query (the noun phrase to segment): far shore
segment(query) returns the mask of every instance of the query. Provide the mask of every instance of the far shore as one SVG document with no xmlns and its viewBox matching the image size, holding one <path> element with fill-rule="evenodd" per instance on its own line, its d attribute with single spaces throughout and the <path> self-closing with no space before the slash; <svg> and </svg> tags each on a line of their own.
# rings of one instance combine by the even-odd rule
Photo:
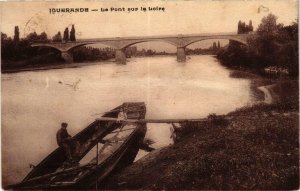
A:
<svg viewBox="0 0 300 191">
<path fill-rule="evenodd" d="M 115 63 L 115 59 L 111 58 L 113 59 L 103 60 L 87 61 L 83 62 L 67 63 L 53 63 L 42 66 L 42 65 L 37 66 L 19 67 L 8 69 L 3 69 L 2 68 L 1 73 L 14 73 L 31 71 L 48 70 L 55 69 L 74 68 L 79 68 L 79 67 L 95 65 L 104 64 Z M 163 55 L 143 56 L 135 56 L 130 58 L 138 58 L 157 57 L 162 57 L 175 56 L 174 54 L 170 54 L 168 55 Z M 187 60 L 191 58 L 188 57 L 193 56 L 198 56 L 196 55 L 187 55 Z M 209 54 L 202 54 L 205 55 L 211 55 Z M 130 62 L 130 60 L 127 60 L 127 62 Z"/>
<path fill-rule="evenodd" d="M 45 66 L 40 66 L 24 68 L 6 69 L 2 69 L 1 72 L 4 73 L 13 73 L 29 71 L 47 70 L 56 69 L 73 68 L 79 68 L 79 67 L 95 65 L 104 64 L 114 63 L 114 60 L 106 60 L 104 61 L 96 61 L 90 62 L 72 63 L 67 63 L 59 64 L 55 63 Z"/>
</svg>

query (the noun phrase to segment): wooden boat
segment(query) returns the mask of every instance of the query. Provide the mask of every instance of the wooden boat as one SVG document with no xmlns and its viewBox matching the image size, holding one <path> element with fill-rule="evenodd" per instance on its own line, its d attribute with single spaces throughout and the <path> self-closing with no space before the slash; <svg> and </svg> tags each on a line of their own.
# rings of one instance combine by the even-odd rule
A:
<svg viewBox="0 0 300 191">
<path fill-rule="evenodd" d="M 101 118 L 96 120 L 87 127 L 73 137 L 73 139 L 79 142 L 79 148 L 75 158 L 79 162 L 88 154 L 91 149 L 97 147 L 97 155 L 88 163 L 81 165 L 76 165 L 65 167 L 65 164 L 70 164 L 63 150 L 59 147 L 38 164 L 24 179 L 22 182 L 9 186 L 8 189 L 92 189 L 111 173 L 113 171 L 118 170 L 132 163 L 136 157 L 139 147 L 143 140 L 146 132 L 146 127 L 145 123 L 141 123 L 127 122 L 125 123 L 112 120 L 111 121 L 105 120 L 104 122 Z M 128 119 L 137 120 L 145 118 L 146 108 L 144 103 L 141 102 L 125 103 L 106 113 L 101 117 L 117 119 L 117 118 L 121 108 L 123 108 L 126 114 Z M 100 150 L 98 150 L 98 144 L 102 142 Z"/>
</svg>

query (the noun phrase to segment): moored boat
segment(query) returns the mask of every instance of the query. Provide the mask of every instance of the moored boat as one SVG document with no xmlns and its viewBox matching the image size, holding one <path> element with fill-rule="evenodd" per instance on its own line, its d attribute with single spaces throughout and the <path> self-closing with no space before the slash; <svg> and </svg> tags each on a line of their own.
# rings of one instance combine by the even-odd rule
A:
<svg viewBox="0 0 300 191">
<path fill-rule="evenodd" d="M 69 162 L 62 148 L 58 148 L 49 155 L 41 162 L 26 176 L 22 182 L 9 186 L 10 189 L 91 189 L 98 184 L 112 172 L 122 168 L 132 163 L 133 162 L 145 135 L 146 131 L 146 127 L 145 123 L 123 122 L 116 120 L 107 121 L 107 120 L 96 119 L 96 120 L 72 138 L 80 144 L 76 157 L 77 162 L 72 161 L 72 165 L 66 166 Z M 106 113 L 102 117 L 117 119 L 121 109 L 126 113 L 128 119 L 139 120 L 145 118 L 146 108 L 144 103 L 141 102 L 125 103 Z M 90 155 L 92 149 L 94 150 L 97 146 L 97 154 L 88 162 L 84 164 L 79 164 L 89 152 Z"/>
</svg>

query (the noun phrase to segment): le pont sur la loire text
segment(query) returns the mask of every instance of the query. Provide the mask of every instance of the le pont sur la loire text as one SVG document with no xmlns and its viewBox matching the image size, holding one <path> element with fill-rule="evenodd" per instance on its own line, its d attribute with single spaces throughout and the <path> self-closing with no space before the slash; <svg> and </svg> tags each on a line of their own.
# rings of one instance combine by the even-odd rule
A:
<svg viewBox="0 0 300 191">
<path fill-rule="evenodd" d="M 116 7 L 104 8 L 100 8 L 100 10 L 98 11 L 105 12 L 130 12 L 145 11 L 143 12 L 150 11 L 160 11 L 164 12 L 165 11 L 165 7 L 161 7 L 157 6 L 155 7 L 127 7 L 128 8 L 122 7 Z"/>
</svg>

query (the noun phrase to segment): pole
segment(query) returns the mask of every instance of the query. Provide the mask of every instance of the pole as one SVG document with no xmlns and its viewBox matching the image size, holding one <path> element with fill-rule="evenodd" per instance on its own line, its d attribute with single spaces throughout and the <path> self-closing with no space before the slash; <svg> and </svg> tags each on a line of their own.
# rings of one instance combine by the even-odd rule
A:
<svg viewBox="0 0 300 191">
<path fill-rule="evenodd" d="M 98 153 L 98 144 L 99 144 L 97 141 L 96 152 L 96 158 L 97 166 L 99 164 Z M 96 176 L 96 190 L 98 190 L 98 176 Z"/>
</svg>

